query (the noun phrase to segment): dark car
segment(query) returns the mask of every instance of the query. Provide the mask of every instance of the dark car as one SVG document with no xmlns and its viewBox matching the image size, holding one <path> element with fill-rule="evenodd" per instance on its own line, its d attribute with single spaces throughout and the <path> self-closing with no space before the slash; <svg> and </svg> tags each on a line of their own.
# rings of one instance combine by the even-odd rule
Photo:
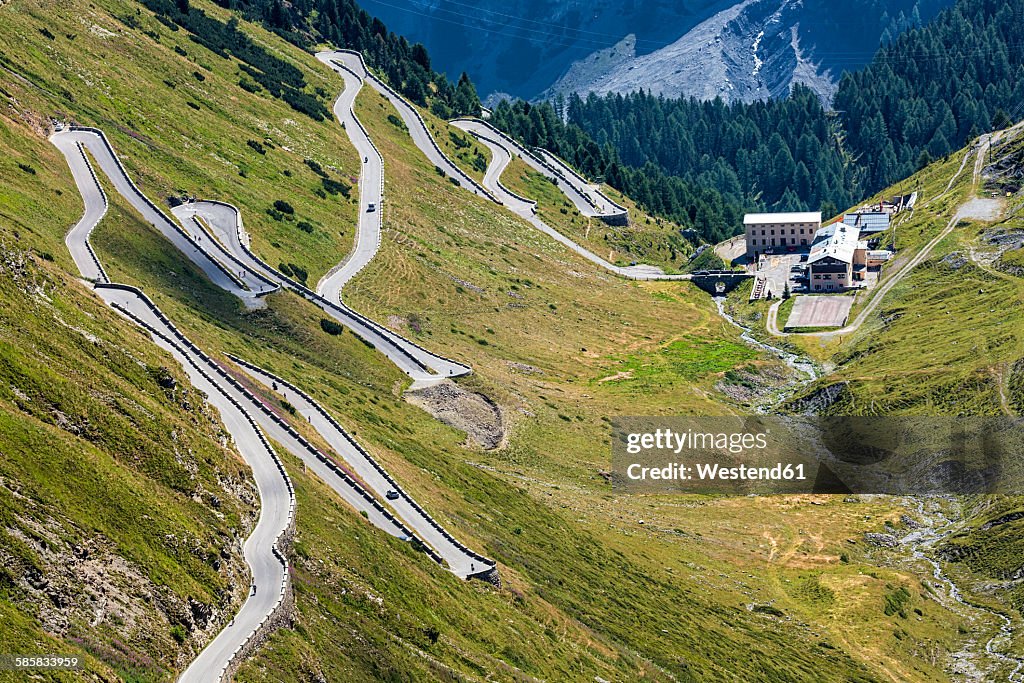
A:
<svg viewBox="0 0 1024 683">
<path fill-rule="evenodd" d="M 400 497 L 396 490 L 388 490 L 386 493 L 386 498 L 389 500 L 396 500 Z"/>
</svg>

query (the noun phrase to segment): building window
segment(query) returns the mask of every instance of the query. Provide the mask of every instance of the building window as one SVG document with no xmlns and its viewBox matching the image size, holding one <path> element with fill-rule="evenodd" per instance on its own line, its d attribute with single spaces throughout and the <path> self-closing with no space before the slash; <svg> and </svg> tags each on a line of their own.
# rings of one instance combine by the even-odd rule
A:
<svg viewBox="0 0 1024 683">
<path fill-rule="evenodd" d="M 773 228 L 771 231 L 771 235 L 773 236 L 775 235 L 775 231 Z"/>
<path fill-rule="evenodd" d="M 821 277 L 826 280 L 831 280 L 832 278 L 831 274 L 825 274 Z"/>
</svg>

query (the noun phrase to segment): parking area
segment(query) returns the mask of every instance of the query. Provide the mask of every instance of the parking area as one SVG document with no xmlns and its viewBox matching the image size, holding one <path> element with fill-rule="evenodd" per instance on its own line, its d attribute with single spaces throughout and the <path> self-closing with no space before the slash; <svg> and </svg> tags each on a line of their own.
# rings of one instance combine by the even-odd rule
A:
<svg viewBox="0 0 1024 683">
<path fill-rule="evenodd" d="M 801 264 L 801 257 L 807 255 L 799 253 L 786 253 L 784 254 L 769 254 L 762 256 L 759 262 L 759 268 L 757 272 L 766 278 L 767 288 L 775 299 L 781 297 L 788 282 L 791 291 L 796 291 L 799 287 L 793 267 Z"/>
<path fill-rule="evenodd" d="M 788 319 L 785 324 L 785 329 L 812 327 L 840 327 L 846 323 L 854 300 L 854 296 L 797 296 L 794 301 L 792 310 Z"/>
</svg>

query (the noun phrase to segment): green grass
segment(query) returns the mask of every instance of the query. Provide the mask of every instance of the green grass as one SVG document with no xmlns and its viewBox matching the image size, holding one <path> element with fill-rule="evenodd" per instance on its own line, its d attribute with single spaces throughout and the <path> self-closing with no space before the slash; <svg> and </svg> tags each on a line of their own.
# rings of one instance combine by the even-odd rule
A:
<svg viewBox="0 0 1024 683">
<path fill-rule="evenodd" d="M 175 362 L 131 326 L 40 258 L 30 256 L 22 275 L 6 270 L 0 280 L 0 327 L 5 331 L 0 344 L 0 463 L 0 514 L 4 530 L 0 537 L 0 594 L 5 616 L 4 643 L 14 651 L 39 652 L 37 642 L 47 643 L 49 651 L 87 656 L 87 668 L 94 672 L 121 671 L 130 657 L 144 661 L 138 680 L 164 680 L 176 667 L 176 652 L 182 649 L 169 637 L 174 623 L 185 628 L 186 651 L 195 647 L 196 635 L 184 613 L 141 601 L 141 590 L 182 605 L 190 598 L 213 607 L 243 579 L 241 559 L 230 539 L 254 523 L 247 477 L 237 454 L 219 443 L 220 429 Z M 98 564 L 111 564 L 112 571 L 88 584 L 75 579 L 86 566 L 94 573 Z M 25 580 L 35 573 L 51 582 L 47 592 L 28 588 Z M 48 590 L 70 602 L 56 620 Z M 96 616 L 92 607 L 102 589 L 112 602 Z M 122 601 L 132 615 L 132 627 L 119 627 Z M 75 554 L 75 548 L 90 548 L 90 562 Z M 111 655 L 110 645 L 116 641 L 124 657 Z M 7 246 L 2 259 L 7 264 L 15 252 Z M 172 379 L 175 387 L 161 388 L 159 380 Z M 226 571 L 213 568 L 214 558 L 225 565 Z M 43 629 L 54 630 L 55 638 L 42 636 Z"/>
<path fill-rule="evenodd" d="M 964 221 L 932 251 L 931 256 L 891 290 L 859 332 L 827 347 L 836 371 L 818 384 L 848 380 L 856 410 L 881 414 L 897 413 L 969 415 L 974 414 L 1001 414 L 1000 384 L 1004 382 L 1004 368 L 1024 355 L 1020 302 L 1024 301 L 1024 280 L 970 261 L 957 269 L 941 260 L 953 251 L 968 254 L 982 232 L 974 222 Z M 973 160 L 948 195 L 930 205 L 928 201 L 942 191 L 959 165 L 960 155 L 952 155 L 948 162 L 935 164 L 904 184 L 923 186 L 923 202 L 912 217 L 902 219 L 895 229 L 903 250 L 885 272 L 891 273 L 949 223 L 949 217 L 964 200 L 971 196 L 970 170 Z M 806 349 L 813 350 L 816 342 L 790 337 Z M 851 320 L 868 299 L 859 297 Z"/>
<path fill-rule="evenodd" d="M 665 219 L 650 216 L 627 198 L 606 186 L 601 189 L 614 200 L 629 210 L 630 226 L 610 226 L 598 219 L 584 216 L 553 182 L 517 158 L 513 158 L 501 178 L 503 184 L 515 193 L 538 202 L 537 215 L 550 226 L 613 264 L 627 266 L 634 262 L 656 265 L 671 273 L 689 270 L 693 265 L 688 257 L 696 247 L 680 235 L 680 226 Z"/>
<path fill-rule="evenodd" d="M 598 472 L 608 467 L 609 417 L 624 414 L 719 414 L 730 411 L 713 388 L 720 374 L 748 364 L 778 362 L 753 353 L 718 316 L 708 298 L 685 283 L 631 283 L 602 272 L 522 221 L 442 179 L 387 116 L 395 112 L 380 96 L 366 89 L 357 99 L 357 112 L 387 160 L 385 230 L 381 252 L 345 291 L 350 304 L 432 349 L 471 364 L 475 374 L 459 382 L 498 401 L 509 418 L 508 446 L 488 453 L 464 445 L 465 436 L 400 399 L 408 379 L 351 334 L 332 335 L 321 327 L 322 311 L 287 293 L 271 295 L 265 310 L 249 312 L 210 283 L 116 197 L 93 242 L 114 279 L 141 285 L 181 329 L 216 358 L 230 350 L 295 382 L 326 406 L 434 515 L 468 545 L 500 561 L 502 589 L 458 581 L 403 544 L 374 529 L 286 457 L 299 491 L 298 534 L 292 555 L 298 608 L 296 628 L 277 632 L 239 674 L 239 680 L 482 678 L 568 680 L 874 680 L 894 677 L 931 681 L 944 675 L 927 657 L 876 632 L 884 586 L 901 578 L 848 541 L 899 516 L 899 502 L 827 500 L 625 496 L 611 490 Z M 0 206 L 10 240 L 20 239 L 39 252 L 43 269 L 71 268 L 61 237 L 81 209 L 64 162 L 29 124 L 58 109 L 108 130 L 130 169 L 154 199 L 180 188 L 240 205 L 256 251 L 269 261 L 297 263 L 315 279 L 347 252 L 355 207 L 336 196 L 317 197 L 322 181 L 303 160 L 315 159 L 338 181 L 359 166 L 340 126 L 303 119 L 281 103 L 237 88 L 236 64 L 209 54 L 141 12 L 138 20 L 161 40 L 124 28 L 112 15 L 135 11 L 135 5 L 106 0 L 87 10 L 29 1 L 0 9 L 24 52 L 6 56 L 35 87 L 5 76 L 2 87 L 19 99 L 19 117 L 3 121 Z M 80 326 L 108 342 L 99 351 L 47 318 L 52 302 L 12 294 L 10 314 L 12 377 L 35 377 L 40 392 L 58 392 L 100 431 L 99 446 L 62 432 L 61 466 L 97 462 L 80 492 L 35 469 L 30 447 L 2 465 L 47 508 L 110 535 L 111 550 L 166 581 L 169 595 L 207 597 L 224 583 L 197 557 L 163 541 L 167 533 L 186 534 L 206 548 L 239 523 L 248 505 L 226 495 L 219 515 L 189 496 L 196 482 L 241 492 L 242 465 L 221 449 L 216 418 L 178 410 L 151 382 L 146 367 L 175 364 L 76 284 L 67 279 L 49 293 Z M 150 621 L 131 645 L 158 662 L 144 675 L 170 680 L 173 625 L 160 604 L 145 608 Z M 31 604 L 11 585 L 0 606 L 16 642 L 72 643 L 71 636 L 49 641 Z M 934 640 L 939 659 L 966 639 L 960 618 L 935 606 L 929 621 L 902 625 L 911 638 Z M 17 444 L 32 445 L 55 433 L 54 414 L 41 408 L 26 414 L 8 398 L 1 399 Z M 260 42 L 301 67 L 311 85 L 334 93 L 342 83 L 330 71 L 259 28 L 243 24 Z M 102 648 L 122 627 L 87 633 L 82 645 L 111 659 L 93 668 L 128 666 Z M 646 389 L 599 379 L 622 363 L 636 370 Z M 197 472 L 173 458 L 171 429 L 190 447 Z M 124 397 L 118 422 L 99 418 L 107 394 Z M 24 568 L 33 550 L 11 539 L 2 548 Z M 295 223 L 266 215 L 277 199 L 294 207 Z M 752 604 L 779 604 L 786 620 L 747 608 Z M 114 491 L 124 518 L 97 509 Z M 654 226 L 645 254 L 667 254 Z M 83 27 L 82 20 L 119 31 L 115 39 Z M 164 517 L 138 523 L 144 503 Z M 786 584 L 807 574 L 817 578 L 792 592 Z M 837 560 L 853 547 L 858 553 L 850 565 Z M 297 228 L 299 219 L 313 223 L 313 234 Z M 14 510 L 21 500 L 1 489 Z M 139 435 L 115 439 L 128 426 Z M 320 443 L 300 420 L 295 427 Z M 188 80 L 201 67 L 207 80 Z M 193 0 L 214 15 L 227 13 Z"/>
<path fill-rule="evenodd" d="M 1001 264 L 1006 267 L 1017 269 L 1024 269 L 1024 248 L 1018 248 L 1004 251 L 999 260 Z"/>
<path fill-rule="evenodd" d="M 237 85 L 244 78 L 236 60 L 220 58 L 191 41 L 184 30 L 172 31 L 135 5 L 109 0 L 96 11 L 58 12 L 50 0 L 28 0 L 5 10 L 5 32 L 20 48 L 5 55 L 6 65 L 29 83 L 8 76 L 4 87 L 16 96 L 22 109 L 38 117 L 71 113 L 78 122 L 103 128 L 139 186 L 158 203 L 171 194 L 190 194 L 247 206 L 245 220 L 255 248 L 271 263 L 294 262 L 307 270 L 313 283 L 348 252 L 352 244 L 358 192 L 354 187 L 349 198 L 325 191 L 324 180 L 305 163 L 306 159 L 317 162 L 332 182 L 350 184 L 359 171 L 359 161 L 343 130 L 332 117 L 317 123 L 266 93 L 250 94 Z M 259 28 L 242 23 L 257 42 L 301 69 L 311 87 L 332 94 L 340 90 L 342 80 L 314 59 Z M 267 214 L 276 200 L 286 200 L 295 208 L 295 215 L 278 220 Z M 229 16 L 226 11 L 206 4 L 207 13 L 223 20 Z M 65 249 L 52 235 L 46 235 L 54 254 Z M 117 17 L 129 17 L 143 30 L 133 30 Z M 55 39 L 49 40 L 37 28 L 46 24 Z M 311 235 L 297 226 L 302 220 L 314 226 Z M 266 153 L 258 153 L 248 142 L 257 142 Z M 195 71 L 205 75 L 201 82 L 194 77 Z"/>
<path fill-rule="evenodd" d="M 1012 497 L 999 500 L 986 501 L 984 512 L 975 516 L 970 525 L 947 541 L 942 548 L 947 557 L 954 558 L 978 574 L 1003 581 L 1013 576 L 1020 564 L 1022 518 L 1018 518 L 1020 510 L 1020 500 Z M 996 607 L 1006 612 L 1006 602 L 1017 612 L 1024 610 L 1024 590 L 1018 585 L 1007 583 L 1000 590 L 1000 594 L 987 597 L 999 599 L 1005 604 Z"/>
<path fill-rule="evenodd" d="M 665 345 L 655 354 L 648 353 L 615 358 L 603 372 L 604 381 L 611 385 L 626 387 L 635 392 L 648 392 L 652 387 L 667 383 L 690 382 L 732 369 L 758 355 L 746 344 L 722 340 L 713 341 L 691 336 L 686 336 Z M 621 379 L 606 379 L 619 374 Z"/>
<path fill-rule="evenodd" d="M 790 296 L 789 298 L 782 301 L 777 311 L 777 319 L 779 323 L 784 324 L 789 320 L 796 298 L 796 296 Z"/>
</svg>

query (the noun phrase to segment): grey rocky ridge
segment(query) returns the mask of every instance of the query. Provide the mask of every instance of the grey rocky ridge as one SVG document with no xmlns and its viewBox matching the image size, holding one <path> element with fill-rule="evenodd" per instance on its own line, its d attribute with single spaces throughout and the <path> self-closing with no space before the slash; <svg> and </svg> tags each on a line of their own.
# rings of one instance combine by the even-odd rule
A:
<svg viewBox="0 0 1024 683">
<path fill-rule="evenodd" d="M 827 99 L 844 70 L 867 64 L 881 42 L 888 42 L 903 30 L 927 21 L 952 0 L 821 0 L 689 0 L 669 3 L 650 0 L 587 3 L 585 8 L 567 0 L 516 0 L 510 3 L 493 0 L 443 0 L 405 5 L 367 0 L 366 7 L 413 40 L 420 40 L 430 49 L 435 66 L 453 73 L 466 70 L 489 101 L 506 96 L 540 99 L 568 93 L 652 91 L 657 94 L 747 101 L 784 95 L 792 83 L 804 83 Z"/>
<path fill-rule="evenodd" d="M 784 97 L 795 82 L 808 86 L 826 102 L 831 99 L 843 70 L 868 62 L 880 42 L 892 34 L 887 14 L 905 11 L 890 3 L 881 8 L 877 3 L 837 3 L 796 0 L 744 0 L 709 17 L 670 44 L 652 51 L 643 50 L 632 33 L 617 44 L 574 62 L 540 97 L 546 99 L 574 93 L 578 95 L 634 92 L 640 90 L 667 97 L 694 97 L 705 101 L 719 97 L 728 102 Z M 921 3 L 915 3 L 908 10 L 914 18 L 892 26 L 920 24 Z M 927 4 L 926 16 L 941 7 L 941 1 Z M 844 19 L 851 8 L 860 12 L 851 22 Z"/>
</svg>

